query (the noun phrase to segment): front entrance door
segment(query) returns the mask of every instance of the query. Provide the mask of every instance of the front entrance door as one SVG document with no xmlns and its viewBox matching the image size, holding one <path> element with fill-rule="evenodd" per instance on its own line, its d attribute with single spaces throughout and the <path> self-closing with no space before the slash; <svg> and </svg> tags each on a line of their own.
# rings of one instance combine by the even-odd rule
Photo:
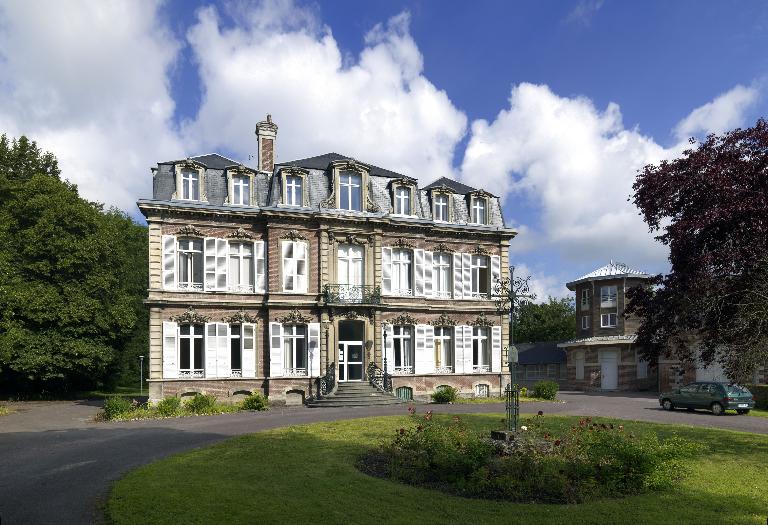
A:
<svg viewBox="0 0 768 525">
<path fill-rule="evenodd" d="M 340 382 L 355 381 L 362 381 L 364 376 L 364 323 L 361 321 L 347 320 L 339 322 L 339 340 L 338 344 L 339 360 L 339 366 L 338 377 Z"/>
<path fill-rule="evenodd" d="M 601 357 L 601 390 L 616 390 L 618 385 L 618 356 L 616 351 L 603 351 Z"/>
</svg>

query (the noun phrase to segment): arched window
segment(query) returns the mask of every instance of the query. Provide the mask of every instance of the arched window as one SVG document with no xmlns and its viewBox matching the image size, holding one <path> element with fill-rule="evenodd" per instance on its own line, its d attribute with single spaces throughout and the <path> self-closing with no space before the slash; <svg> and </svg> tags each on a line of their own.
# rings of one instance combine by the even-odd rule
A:
<svg viewBox="0 0 768 525">
<path fill-rule="evenodd" d="M 343 210 L 358 211 L 362 211 L 362 177 L 358 174 L 350 172 L 342 172 L 339 176 L 339 208 Z"/>
<path fill-rule="evenodd" d="M 411 215 L 411 191 L 409 187 L 405 186 L 398 186 L 395 190 L 395 194 L 394 198 L 395 202 L 395 214 L 404 215 Z"/>
</svg>

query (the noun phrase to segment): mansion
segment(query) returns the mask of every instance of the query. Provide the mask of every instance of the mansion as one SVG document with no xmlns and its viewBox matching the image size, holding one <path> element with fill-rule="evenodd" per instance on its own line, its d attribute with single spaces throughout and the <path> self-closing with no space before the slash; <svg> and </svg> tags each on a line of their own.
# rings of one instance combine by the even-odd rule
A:
<svg viewBox="0 0 768 525">
<path fill-rule="evenodd" d="M 492 297 L 497 280 L 508 275 L 508 247 L 516 232 L 505 227 L 499 199 L 491 193 L 444 178 L 422 187 L 415 178 L 334 153 L 275 164 L 277 127 L 268 116 L 256 129 L 259 151 L 257 167 L 248 167 L 220 155 L 210 154 L 159 163 L 153 170 L 153 197 L 137 202 L 149 226 L 150 400 L 207 392 L 224 401 L 252 392 L 262 392 L 273 402 L 300 403 L 331 396 L 345 383 L 368 383 L 404 399 L 424 398 L 441 385 L 452 385 L 463 395 L 498 395 L 501 391 L 508 333 L 508 315 L 499 313 Z"/>
</svg>

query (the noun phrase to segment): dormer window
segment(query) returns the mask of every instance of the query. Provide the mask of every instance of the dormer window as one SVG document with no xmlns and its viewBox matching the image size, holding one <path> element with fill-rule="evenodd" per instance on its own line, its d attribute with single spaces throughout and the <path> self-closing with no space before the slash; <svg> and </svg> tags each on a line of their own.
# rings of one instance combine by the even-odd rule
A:
<svg viewBox="0 0 768 525">
<path fill-rule="evenodd" d="M 339 208 L 343 210 L 358 211 L 362 211 L 362 178 L 359 174 L 347 172 L 342 172 L 339 177 Z"/>
<path fill-rule="evenodd" d="M 487 224 L 487 202 L 485 198 L 479 197 L 472 197 L 471 214 L 471 222 L 475 224 Z"/>
<path fill-rule="evenodd" d="M 410 188 L 403 186 L 398 186 L 395 191 L 395 213 L 399 215 L 411 215 L 411 193 Z"/>
<path fill-rule="evenodd" d="M 181 176 L 182 194 L 181 198 L 187 200 L 200 200 L 200 185 L 199 174 L 198 170 L 186 169 L 181 170 Z"/>
<path fill-rule="evenodd" d="M 449 199 L 448 195 L 443 194 L 439 194 L 434 197 L 434 220 L 444 222 L 449 222 Z"/>
<path fill-rule="evenodd" d="M 232 204 L 237 205 L 243 205 L 247 206 L 250 205 L 250 177 L 243 175 L 237 175 L 232 177 Z"/>
<path fill-rule="evenodd" d="M 287 175 L 285 179 L 285 204 L 291 206 L 303 206 L 303 181 L 302 177 L 295 175 Z"/>
</svg>

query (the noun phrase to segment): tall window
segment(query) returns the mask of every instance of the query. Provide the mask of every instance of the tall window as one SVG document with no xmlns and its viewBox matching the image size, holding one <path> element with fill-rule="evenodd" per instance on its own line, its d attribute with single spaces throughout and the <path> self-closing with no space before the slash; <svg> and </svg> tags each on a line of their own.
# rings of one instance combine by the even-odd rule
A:
<svg viewBox="0 0 768 525">
<path fill-rule="evenodd" d="M 587 289 L 582 289 L 581 292 L 581 309 L 589 309 L 590 305 L 589 300 L 589 290 Z"/>
<path fill-rule="evenodd" d="M 250 205 L 250 178 L 246 176 L 238 175 L 233 177 L 232 182 L 233 195 L 232 198 L 232 204 L 239 205 Z"/>
<path fill-rule="evenodd" d="M 297 241 L 283 241 L 282 250 L 282 268 L 283 290 L 286 291 L 303 293 L 307 291 L 307 247 L 305 242 Z"/>
<path fill-rule="evenodd" d="M 395 213 L 402 215 L 411 215 L 411 195 L 410 188 L 401 186 L 396 188 L 395 195 Z"/>
<path fill-rule="evenodd" d="M 589 316 L 585 316 L 587 315 L 581 317 L 581 327 L 584 331 L 585 330 L 589 328 Z"/>
<path fill-rule="evenodd" d="M 439 298 L 451 298 L 452 294 L 451 281 L 451 263 L 452 258 L 450 254 L 444 253 L 435 253 L 433 257 L 433 287 L 434 295 Z"/>
<path fill-rule="evenodd" d="M 585 362 L 585 356 L 583 352 L 579 351 L 574 355 L 575 373 L 575 378 L 578 380 L 584 380 Z"/>
<path fill-rule="evenodd" d="M 472 340 L 473 358 L 473 372 L 486 372 L 490 371 L 490 347 L 488 339 L 488 334 L 489 328 L 485 327 L 474 327 L 473 330 Z"/>
<path fill-rule="evenodd" d="M 409 374 L 414 372 L 414 362 L 412 336 L 412 329 L 408 326 L 393 326 L 393 343 L 395 362 L 395 373 Z"/>
<path fill-rule="evenodd" d="M 453 328 L 449 327 L 434 327 L 434 345 L 435 353 L 436 373 L 452 373 L 454 360 L 453 353 Z"/>
<path fill-rule="evenodd" d="M 283 325 L 284 363 L 284 374 L 290 376 L 306 376 L 308 371 L 307 368 L 307 329 L 306 325 Z"/>
<path fill-rule="evenodd" d="M 229 285 L 230 291 L 245 293 L 250 293 L 254 292 L 254 250 L 253 243 L 247 242 L 233 242 L 229 241 Z"/>
<path fill-rule="evenodd" d="M 303 206 L 303 194 L 302 177 L 294 175 L 287 175 L 285 182 L 285 204 L 292 206 Z"/>
<path fill-rule="evenodd" d="M 605 314 L 601 314 L 601 328 L 612 328 L 617 326 L 617 313 L 607 313 Z"/>
<path fill-rule="evenodd" d="M 412 295 L 412 251 L 403 249 L 392 249 L 392 295 Z"/>
<path fill-rule="evenodd" d="M 183 199 L 190 200 L 199 200 L 200 196 L 199 179 L 199 172 L 195 170 L 183 169 L 181 173 L 182 190 L 181 194 Z"/>
<path fill-rule="evenodd" d="M 200 378 L 204 377 L 204 325 L 194 324 L 184 324 L 179 326 L 179 376 L 183 377 Z"/>
<path fill-rule="evenodd" d="M 337 267 L 339 290 L 339 298 L 341 302 L 360 302 L 362 298 L 363 272 L 363 247 L 355 245 L 341 244 L 338 250 L 338 262 Z"/>
<path fill-rule="evenodd" d="M 339 177 L 340 184 L 339 199 L 339 206 L 341 210 L 362 211 L 362 179 L 361 175 L 352 173 L 341 173 Z"/>
<path fill-rule="evenodd" d="M 203 241 L 200 239 L 185 239 L 183 238 L 178 240 L 178 287 L 181 289 L 203 290 Z"/>
<path fill-rule="evenodd" d="M 613 285 L 614 286 L 601 286 L 601 308 L 609 307 L 617 306 L 617 286 Z"/>
<path fill-rule="evenodd" d="M 242 333 L 242 325 L 238 324 L 234 324 L 230 326 L 230 364 L 232 377 L 242 377 L 242 340 L 243 342 Z"/>
<path fill-rule="evenodd" d="M 487 299 L 489 295 L 489 290 L 490 282 L 488 256 L 479 255 L 473 255 L 471 259 L 471 292 L 473 298 Z"/>
<path fill-rule="evenodd" d="M 434 219 L 437 221 L 447 222 L 449 213 L 449 203 L 447 195 L 436 195 L 434 199 Z"/>
<path fill-rule="evenodd" d="M 487 204 L 485 199 L 481 198 L 473 198 L 472 201 L 472 209 L 471 211 L 472 223 L 479 224 L 487 224 Z"/>
</svg>

